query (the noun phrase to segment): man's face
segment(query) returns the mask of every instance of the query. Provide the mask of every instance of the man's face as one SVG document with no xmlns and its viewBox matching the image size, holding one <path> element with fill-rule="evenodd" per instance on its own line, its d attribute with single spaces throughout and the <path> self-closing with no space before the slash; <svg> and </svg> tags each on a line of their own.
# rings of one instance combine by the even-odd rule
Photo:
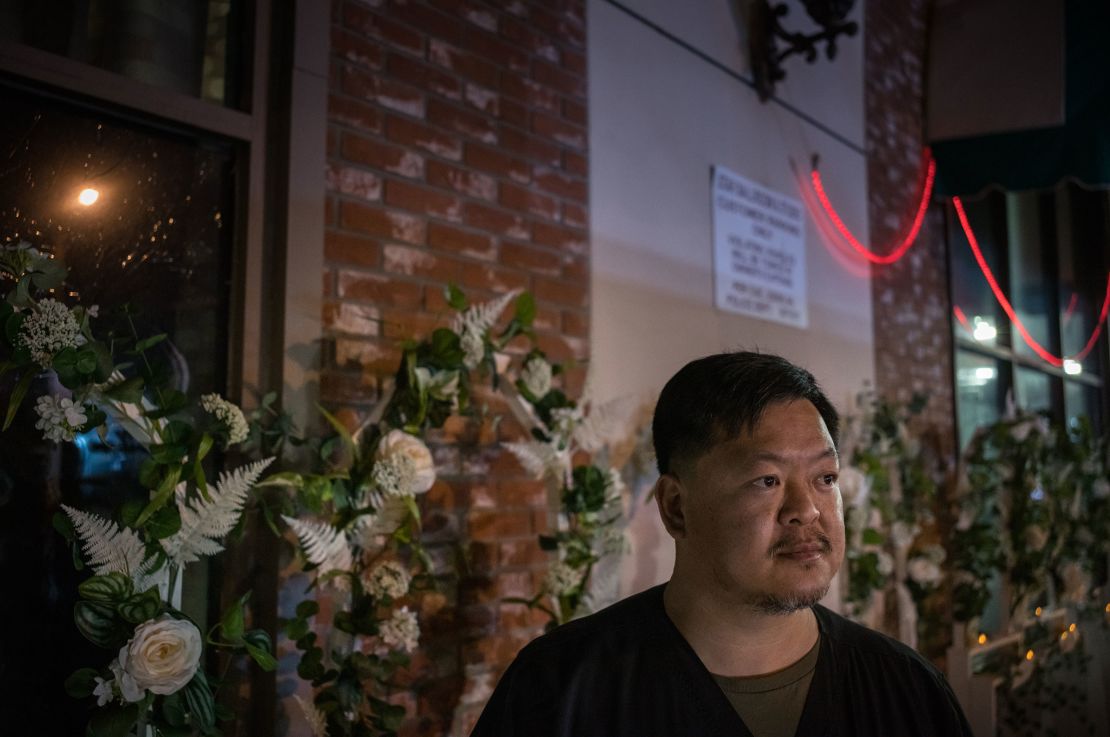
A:
<svg viewBox="0 0 1110 737">
<path fill-rule="evenodd" d="M 814 604 L 824 595 L 844 556 L 843 510 L 838 483 L 839 464 L 833 441 L 816 407 L 805 400 L 772 404 L 752 430 L 720 443 L 681 473 L 680 483 L 684 490 L 684 534 L 678 535 L 679 554 L 693 574 L 732 601 L 770 613 L 785 613 Z"/>
</svg>

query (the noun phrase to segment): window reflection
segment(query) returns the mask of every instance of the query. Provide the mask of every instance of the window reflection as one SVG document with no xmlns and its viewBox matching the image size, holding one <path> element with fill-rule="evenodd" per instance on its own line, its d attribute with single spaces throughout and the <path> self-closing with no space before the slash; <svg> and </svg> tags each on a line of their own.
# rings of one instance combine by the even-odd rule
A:
<svg viewBox="0 0 1110 737">
<path fill-rule="evenodd" d="M 244 3 L 237 0 L 154 2 L 147 0 L 90 0 L 86 2 L 67 2 L 63 0 L 3 0 L 0 4 L 0 41 L 17 42 L 105 69 L 144 83 L 229 106 L 240 107 L 243 96 L 238 88 L 247 43 L 229 43 L 229 39 L 246 38 Z"/>
<path fill-rule="evenodd" d="M 171 373 L 171 382 L 191 395 L 224 390 L 227 382 L 229 299 L 236 151 L 225 142 L 139 125 L 0 85 L 0 246 L 24 240 L 62 256 L 71 272 L 65 300 L 99 305 L 98 334 L 130 332 L 129 320 L 117 309 L 125 303 L 135 306 L 135 327 L 141 335 L 167 333 L 172 337 L 152 349 Z M 77 572 L 62 538 L 51 527 L 51 517 L 63 502 L 103 515 L 131 496 L 143 493 L 137 482 L 137 467 L 146 454 L 126 433 L 113 428 L 104 439 L 90 432 L 71 444 L 49 444 L 35 428 L 34 397 L 63 391 L 51 372 L 37 376 L 12 428 L 0 438 L 0 576 L 15 607 L 0 607 L 0 725 L 23 724 L 34 714 L 35 735 L 83 735 L 88 705 L 66 696 L 61 685 L 73 670 L 111 657 L 82 640 L 71 621 L 76 585 L 88 572 Z M 0 379 L 0 396 L 10 395 L 12 379 Z M 43 643 L 49 643 L 50 658 L 42 657 Z M 94 188 L 97 197 L 81 193 Z"/>
</svg>

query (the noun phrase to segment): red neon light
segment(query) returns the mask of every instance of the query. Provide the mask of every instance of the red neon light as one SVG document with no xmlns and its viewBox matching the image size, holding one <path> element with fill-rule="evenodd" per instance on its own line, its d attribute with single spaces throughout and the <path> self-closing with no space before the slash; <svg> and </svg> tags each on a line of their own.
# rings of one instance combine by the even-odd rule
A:
<svg viewBox="0 0 1110 737">
<path fill-rule="evenodd" d="M 1063 317 L 1063 324 L 1065 325 L 1068 323 L 1075 312 L 1078 302 L 1078 293 L 1073 291 Z"/>
<path fill-rule="evenodd" d="M 964 312 L 958 305 L 953 305 L 953 313 L 961 325 L 970 333 L 974 332 Z"/>
<path fill-rule="evenodd" d="M 995 297 L 1027 345 L 1044 360 L 1053 366 L 1062 367 L 1064 359 L 1052 354 L 1034 339 L 1020 320 L 987 264 L 972 230 L 959 197 L 953 197 L 952 201 L 964 232 L 975 258 Z M 1088 355 L 1097 342 L 1107 318 L 1108 310 L 1110 310 L 1110 274 L 1108 274 L 1107 287 L 1098 322 L 1084 348 L 1070 359 L 1080 361 Z"/>
<path fill-rule="evenodd" d="M 844 223 L 831 203 L 826 193 L 818 170 L 814 168 L 811 172 L 811 180 L 819 201 L 838 232 L 851 246 L 865 258 L 873 263 L 883 265 L 891 264 L 899 260 L 915 241 L 919 233 L 933 188 L 936 166 L 929 149 L 924 149 L 923 159 L 927 162 L 927 169 L 920 199 L 914 219 L 908 232 L 898 245 L 887 256 L 879 255 L 870 250 L 855 237 Z"/>
</svg>

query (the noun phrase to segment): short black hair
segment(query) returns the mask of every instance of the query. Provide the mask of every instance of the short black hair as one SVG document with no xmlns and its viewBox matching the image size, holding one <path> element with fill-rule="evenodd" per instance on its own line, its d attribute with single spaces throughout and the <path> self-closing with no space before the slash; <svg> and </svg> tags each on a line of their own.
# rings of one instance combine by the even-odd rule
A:
<svg viewBox="0 0 1110 737">
<path fill-rule="evenodd" d="M 779 356 L 755 352 L 740 351 L 707 356 L 688 363 L 670 379 L 662 390 L 654 412 L 652 428 L 657 464 L 660 474 L 671 473 L 675 462 L 691 461 L 721 442 L 753 428 L 770 405 L 781 401 L 807 400 L 815 406 L 825 423 L 834 443 L 838 445 L 839 415 L 811 373 Z"/>
</svg>

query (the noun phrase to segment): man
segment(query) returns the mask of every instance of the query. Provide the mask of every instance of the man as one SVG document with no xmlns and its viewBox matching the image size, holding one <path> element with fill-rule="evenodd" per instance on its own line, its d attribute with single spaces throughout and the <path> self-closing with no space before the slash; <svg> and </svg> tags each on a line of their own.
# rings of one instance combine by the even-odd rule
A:
<svg viewBox="0 0 1110 737">
<path fill-rule="evenodd" d="M 910 648 L 849 621 L 819 605 L 844 557 L 843 507 L 838 486 L 837 413 L 810 373 L 777 356 L 742 352 L 708 356 L 684 366 L 664 387 L 654 414 L 653 435 L 660 475 L 654 491 L 660 515 L 677 548 L 671 581 L 552 631 L 524 648 L 502 678 L 473 732 L 474 737 L 780 737 L 822 735 L 853 737 L 971 737 L 970 729 L 942 674 Z"/>
</svg>

